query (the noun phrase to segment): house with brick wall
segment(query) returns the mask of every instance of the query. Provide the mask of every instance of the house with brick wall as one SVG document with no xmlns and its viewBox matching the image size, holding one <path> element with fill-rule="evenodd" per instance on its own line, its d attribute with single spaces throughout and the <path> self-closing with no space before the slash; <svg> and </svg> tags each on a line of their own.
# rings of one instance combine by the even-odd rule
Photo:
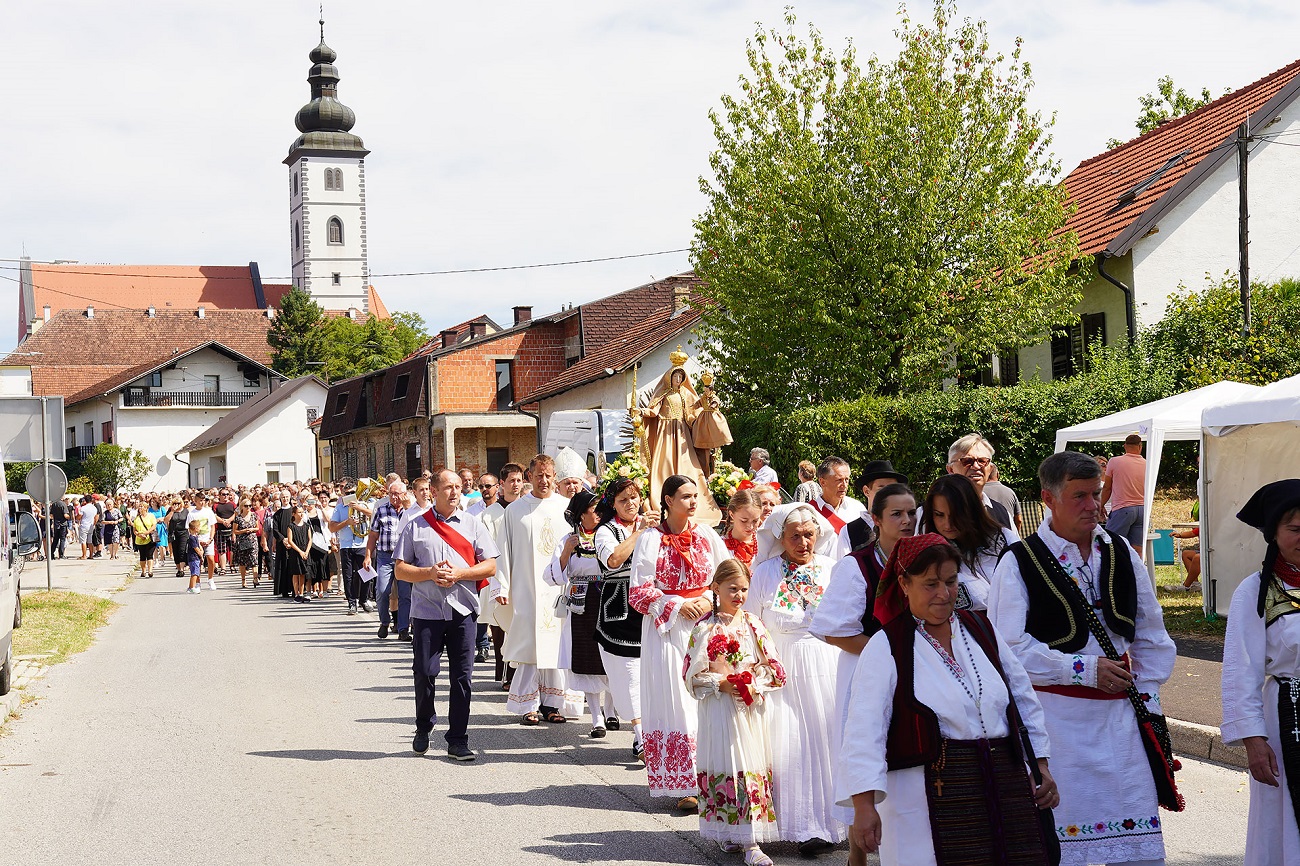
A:
<svg viewBox="0 0 1300 866">
<path fill-rule="evenodd" d="M 495 472 L 506 462 L 525 462 L 540 450 L 537 395 L 550 392 L 553 384 L 571 370 L 579 380 L 598 364 L 603 372 L 609 347 L 624 347 L 637 335 L 646 336 L 647 321 L 659 328 L 674 309 L 685 309 L 699 278 L 688 272 L 535 318 L 529 306 L 514 307 L 513 325 L 495 330 L 485 316 L 445 330 L 409 358 L 389 368 L 333 384 L 327 397 L 319 436 L 328 441 L 336 477 L 374 477 L 393 470 L 409 478 L 426 469 L 451 468 Z M 614 349 L 620 359 L 626 352 L 624 348 Z"/>
</svg>

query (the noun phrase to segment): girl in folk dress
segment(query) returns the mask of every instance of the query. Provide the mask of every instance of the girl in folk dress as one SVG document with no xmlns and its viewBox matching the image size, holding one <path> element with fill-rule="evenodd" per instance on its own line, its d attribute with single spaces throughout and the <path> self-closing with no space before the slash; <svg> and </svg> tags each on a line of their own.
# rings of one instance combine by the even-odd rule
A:
<svg viewBox="0 0 1300 866">
<path fill-rule="evenodd" d="M 779 839 L 774 803 L 771 752 L 766 723 L 766 693 L 784 686 L 785 673 L 771 646 L 770 637 L 758 618 L 743 609 L 749 586 L 749 571 L 743 563 L 733 559 L 721 563 L 713 577 L 713 612 L 693 629 L 684 662 L 683 678 L 698 702 L 699 745 L 697 754 L 700 830 L 702 836 L 717 841 L 725 852 L 745 851 L 744 862 L 750 866 L 771 866 L 772 861 L 761 849 L 758 843 Z"/>
<path fill-rule="evenodd" d="M 679 810 L 696 811 L 696 709 L 680 675 L 686 647 L 695 623 L 713 609 L 708 591 L 712 575 L 719 563 L 729 558 L 725 545 L 711 528 L 695 525 L 693 520 L 700 494 L 695 482 L 685 476 L 675 475 L 664 481 L 660 493 L 660 524 L 644 530 L 633 554 L 629 596 L 632 607 L 643 614 L 641 656 L 643 661 L 641 686 L 644 735 L 643 745 L 650 793 L 653 797 L 676 797 Z"/>
<path fill-rule="evenodd" d="M 757 530 L 762 519 L 762 501 L 751 489 L 737 491 L 730 499 L 727 505 L 727 531 L 723 541 L 732 556 L 752 568 L 757 550 Z"/>
</svg>

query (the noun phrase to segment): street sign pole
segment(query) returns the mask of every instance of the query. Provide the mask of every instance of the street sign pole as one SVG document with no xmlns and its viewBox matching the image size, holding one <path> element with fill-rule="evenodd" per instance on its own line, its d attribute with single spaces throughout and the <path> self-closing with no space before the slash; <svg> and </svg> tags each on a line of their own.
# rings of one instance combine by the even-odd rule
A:
<svg viewBox="0 0 1300 866">
<path fill-rule="evenodd" d="M 43 516 L 45 524 L 45 556 L 47 579 L 47 591 L 52 590 L 52 534 L 49 497 L 50 493 L 48 449 L 47 416 L 47 397 L 42 394 L 41 401 L 42 468 L 44 483 L 43 494 L 45 498 L 43 506 Z"/>
</svg>

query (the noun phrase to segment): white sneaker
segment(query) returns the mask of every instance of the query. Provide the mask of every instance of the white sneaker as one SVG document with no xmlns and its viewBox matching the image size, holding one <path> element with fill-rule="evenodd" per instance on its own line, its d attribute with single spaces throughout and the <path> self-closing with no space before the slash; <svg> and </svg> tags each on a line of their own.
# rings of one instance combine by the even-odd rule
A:
<svg viewBox="0 0 1300 866">
<path fill-rule="evenodd" d="M 209 578 L 207 582 L 209 591 L 215 591 L 216 587 L 215 581 L 213 579 Z"/>
<path fill-rule="evenodd" d="M 201 590 L 198 586 L 189 588 L 185 591 L 188 593 L 195 594 L 199 594 Z"/>
<path fill-rule="evenodd" d="M 1198 593 L 1202 592 L 1202 586 L 1200 581 L 1196 581 L 1191 584 L 1183 587 L 1183 591 L 1190 593 Z"/>
</svg>

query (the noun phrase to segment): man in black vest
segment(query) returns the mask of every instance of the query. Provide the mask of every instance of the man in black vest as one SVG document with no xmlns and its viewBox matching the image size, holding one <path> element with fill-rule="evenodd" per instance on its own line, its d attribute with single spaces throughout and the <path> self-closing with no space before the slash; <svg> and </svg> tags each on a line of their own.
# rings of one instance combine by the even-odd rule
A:
<svg viewBox="0 0 1300 866">
<path fill-rule="evenodd" d="M 1060 786 L 1061 804 L 1054 812 L 1064 863 L 1163 863 L 1165 854 L 1158 813 L 1156 783 L 1139 728 L 1136 709 L 1160 715 L 1158 688 L 1172 673 L 1177 650 L 1166 632 L 1154 587 L 1140 559 L 1123 540 L 1114 538 L 1102 527 L 1101 472 L 1094 458 L 1074 451 L 1051 455 L 1039 468 L 1042 499 L 1050 514 L 1036 532 L 1009 547 L 993 577 L 988 611 L 996 628 L 1021 661 L 1040 699 L 1052 748 L 1052 771 Z"/>
</svg>

